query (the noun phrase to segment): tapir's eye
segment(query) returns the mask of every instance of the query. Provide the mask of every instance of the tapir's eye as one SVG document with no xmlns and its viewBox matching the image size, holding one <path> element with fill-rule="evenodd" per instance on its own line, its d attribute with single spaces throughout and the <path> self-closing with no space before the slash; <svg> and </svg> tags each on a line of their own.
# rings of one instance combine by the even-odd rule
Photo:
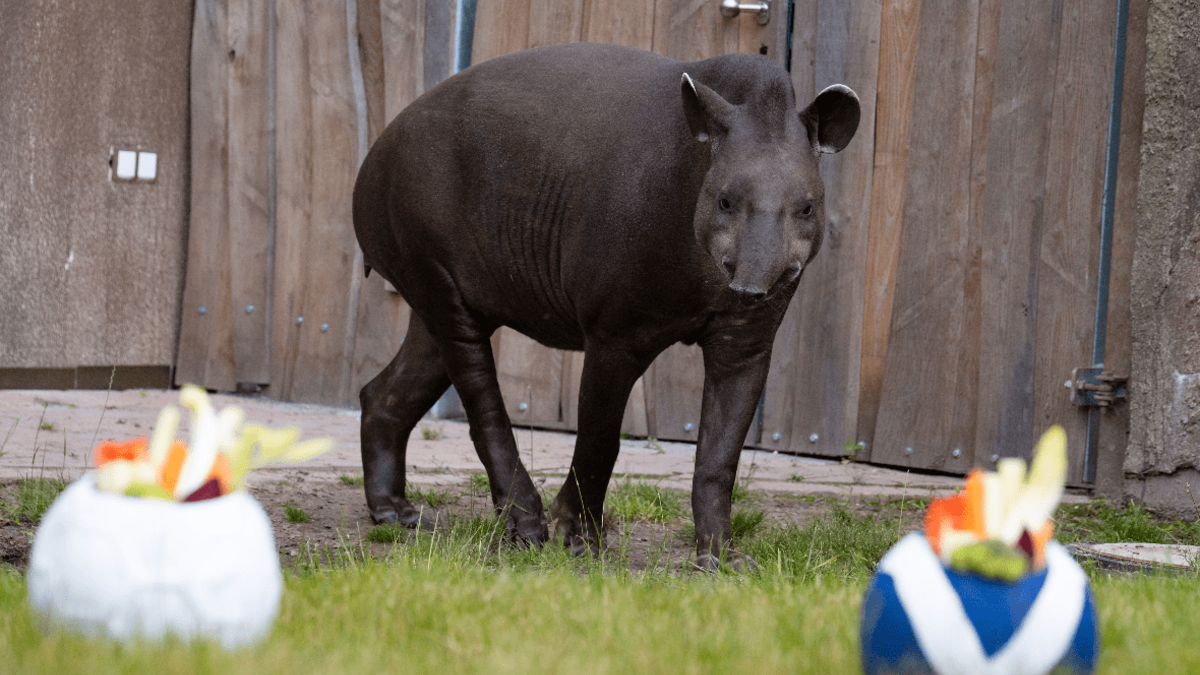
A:
<svg viewBox="0 0 1200 675">
<path fill-rule="evenodd" d="M 814 210 L 812 203 L 807 203 L 802 206 L 800 213 L 804 217 L 808 217 L 812 215 Z"/>
<path fill-rule="evenodd" d="M 732 205 L 729 199 L 725 197 L 721 197 L 718 201 L 718 206 L 721 211 L 727 212 L 732 209 Z"/>
</svg>

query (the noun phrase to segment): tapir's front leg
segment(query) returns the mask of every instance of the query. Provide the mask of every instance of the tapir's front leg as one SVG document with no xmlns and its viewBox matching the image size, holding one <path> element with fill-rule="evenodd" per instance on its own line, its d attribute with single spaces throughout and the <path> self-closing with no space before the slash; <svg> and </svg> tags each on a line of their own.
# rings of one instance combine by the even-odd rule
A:
<svg viewBox="0 0 1200 675">
<path fill-rule="evenodd" d="M 575 450 L 569 474 L 553 505 L 553 514 L 557 521 L 556 529 L 565 544 L 575 555 L 598 554 L 603 546 L 603 507 L 607 489 L 619 451 L 621 425 L 626 403 L 633 386 L 653 359 L 652 355 L 638 358 L 621 349 L 590 347 L 586 352 L 581 380 L 578 408 L 578 431 Z"/>
<path fill-rule="evenodd" d="M 748 556 L 732 551 L 731 500 L 741 451 L 760 398 L 770 366 L 771 343 L 737 346 L 719 336 L 717 340 L 703 344 L 705 372 L 701 420 L 697 446 L 692 498 L 697 550 L 696 565 L 703 569 L 717 569 L 723 562 L 737 569 L 752 568 L 753 562 Z"/>
</svg>

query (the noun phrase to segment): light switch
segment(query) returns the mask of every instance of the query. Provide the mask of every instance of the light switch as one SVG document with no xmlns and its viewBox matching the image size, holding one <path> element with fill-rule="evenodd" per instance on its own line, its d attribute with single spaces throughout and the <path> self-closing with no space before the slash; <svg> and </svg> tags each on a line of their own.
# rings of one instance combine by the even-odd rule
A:
<svg viewBox="0 0 1200 675">
<path fill-rule="evenodd" d="M 137 179 L 145 181 L 151 181 L 156 180 L 157 154 L 153 152 L 137 152 Z"/>
<path fill-rule="evenodd" d="M 117 178 L 123 180 L 132 180 L 137 174 L 137 152 L 128 150 L 119 150 L 116 154 L 116 162 L 115 173 Z"/>
</svg>

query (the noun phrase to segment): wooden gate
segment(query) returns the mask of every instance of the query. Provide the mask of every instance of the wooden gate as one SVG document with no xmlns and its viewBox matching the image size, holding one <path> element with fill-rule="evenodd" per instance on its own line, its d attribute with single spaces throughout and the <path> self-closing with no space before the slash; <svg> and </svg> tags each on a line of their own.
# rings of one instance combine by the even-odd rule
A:
<svg viewBox="0 0 1200 675">
<path fill-rule="evenodd" d="M 580 39 L 633 45 L 686 61 L 742 50 L 787 59 L 788 14 L 792 15 L 791 75 L 801 106 L 827 85 L 842 81 L 860 93 L 864 123 L 846 151 L 823 159 L 828 225 L 824 248 L 809 267 L 778 335 L 760 417 L 747 442 L 760 447 L 959 473 L 1002 456 L 1028 454 L 1036 434 L 1053 422 L 1068 427 L 1072 482 L 1081 482 L 1085 413 L 1070 404 L 1065 386 L 1073 368 L 1089 366 L 1097 279 L 1102 181 L 1115 31 L 1115 4 L 1082 0 L 876 0 L 833 2 L 772 0 L 772 21 L 760 28 L 753 15 L 722 18 L 716 0 L 477 0 L 473 62 L 525 48 Z M 193 56 L 193 161 L 190 249 L 176 378 L 220 390 L 255 383 L 279 399 L 354 404 L 358 391 L 396 352 L 407 320 L 407 306 L 375 277 L 364 281 L 348 213 L 355 170 L 369 143 L 401 108 L 450 72 L 455 4 L 449 0 L 197 0 Z M 492 339 L 504 396 L 514 423 L 573 429 L 582 355 L 552 351 L 504 329 Z M 1128 373 L 1128 281 L 1140 138 L 1146 0 L 1133 0 L 1106 365 Z M 661 355 L 635 388 L 626 411 L 625 430 L 632 434 L 694 441 L 698 429 L 702 372 L 699 349 L 676 346 Z M 1122 452 L 1125 429 L 1121 416 L 1106 416 L 1104 448 Z"/>
</svg>

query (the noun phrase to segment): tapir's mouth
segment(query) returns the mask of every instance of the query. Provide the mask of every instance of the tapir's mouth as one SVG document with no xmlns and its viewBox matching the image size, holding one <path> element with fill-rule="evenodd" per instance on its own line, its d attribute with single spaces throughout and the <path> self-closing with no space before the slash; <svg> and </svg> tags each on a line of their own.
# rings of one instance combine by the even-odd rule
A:
<svg viewBox="0 0 1200 675">
<path fill-rule="evenodd" d="M 738 279 L 734 274 L 728 274 L 731 278 L 728 288 L 734 295 L 742 306 L 748 307 L 756 305 L 777 295 L 796 280 L 803 271 L 803 263 L 797 261 L 790 264 L 782 274 L 766 289 L 762 283 L 747 283 Z M 731 272 L 731 266 L 726 261 L 723 265 L 727 273 Z"/>
</svg>

